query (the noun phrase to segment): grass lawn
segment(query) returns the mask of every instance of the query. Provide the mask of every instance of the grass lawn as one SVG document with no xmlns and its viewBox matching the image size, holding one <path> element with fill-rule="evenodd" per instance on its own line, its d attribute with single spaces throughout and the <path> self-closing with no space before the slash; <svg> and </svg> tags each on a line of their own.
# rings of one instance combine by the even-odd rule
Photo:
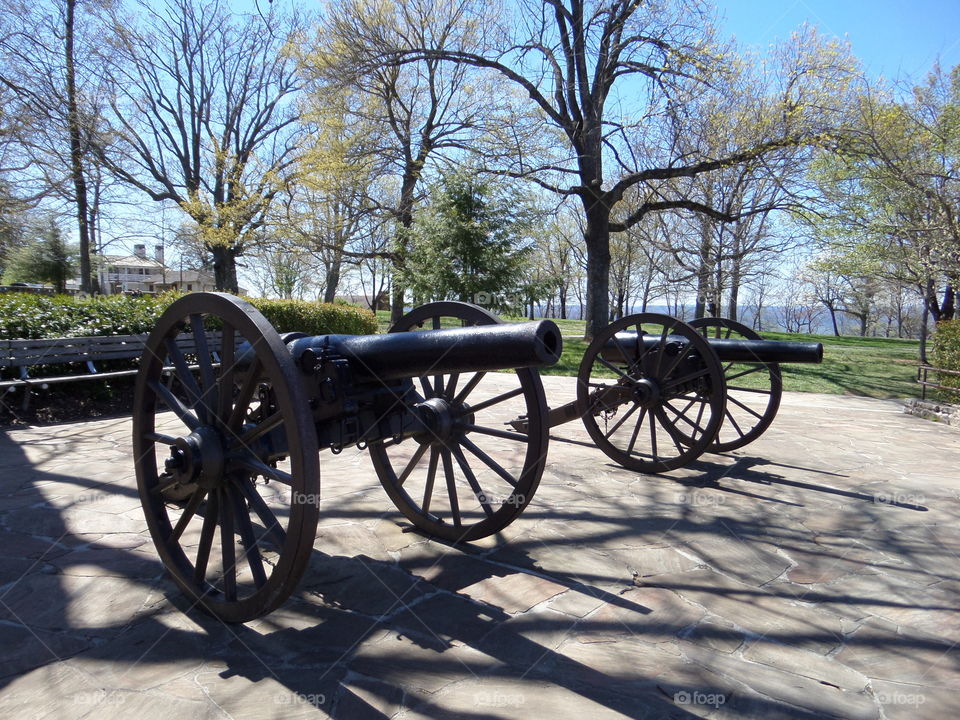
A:
<svg viewBox="0 0 960 720">
<path fill-rule="evenodd" d="M 763 332 L 764 339 L 822 342 L 824 346 L 824 359 L 821 365 L 781 365 L 784 390 L 792 391 L 846 394 L 879 398 L 907 398 L 920 396 L 920 387 L 916 381 L 919 347 L 919 341 L 888 338 L 835 337 L 830 335 L 813 335 Z M 572 320 L 557 320 L 564 337 L 564 348 L 560 363 L 540 371 L 546 375 L 575 375 L 587 345 L 582 338 L 584 322 Z M 377 313 L 382 332 L 389 326 L 389 313 L 381 311 Z"/>
</svg>

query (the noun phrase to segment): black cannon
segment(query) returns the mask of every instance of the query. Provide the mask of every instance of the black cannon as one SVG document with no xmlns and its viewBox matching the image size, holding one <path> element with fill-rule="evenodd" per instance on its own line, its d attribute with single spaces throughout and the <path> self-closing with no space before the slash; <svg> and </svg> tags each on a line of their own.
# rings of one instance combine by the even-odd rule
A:
<svg viewBox="0 0 960 720">
<path fill-rule="evenodd" d="M 821 363 L 824 349 L 820 343 L 767 341 L 741 323 L 720 318 L 702 318 L 688 324 L 670 316 L 648 313 L 625 317 L 609 325 L 593 339 L 579 365 L 576 400 L 549 411 L 547 423 L 552 427 L 580 418 L 596 445 L 620 465 L 641 472 L 660 473 L 686 466 L 706 452 L 728 452 L 754 441 L 767 429 L 778 411 L 782 390 L 780 363 Z M 520 416 L 510 423 L 520 433 L 527 429 L 526 418 Z"/>
<path fill-rule="evenodd" d="M 545 463 L 548 435 L 546 400 L 536 368 L 555 363 L 563 343 L 552 321 L 506 324 L 480 308 L 459 303 L 434 303 L 410 312 L 385 335 L 365 336 L 287 334 L 281 337 L 253 306 L 231 295 L 199 292 L 180 298 L 164 313 L 147 341 L 135 387 L 133 443 L 138 488 L 150 531 L 162 561 L 183 591 L 207 611 L 227 621 L 246 621 L 273 610 L 293 592 L 311 556 L 319 515 L 319 449 L 339 452 L 349 445 L 367 449 L 382 485 L 401 512 L 424 533 L 454 542 L 477 539 L 500 531 L 521 513 L 536 492 Z M 525 434 L 503 429 L 520 408 L 529 420 Z M 486 371 L 515 370 L 492 385 L 484 382 Z M 185 354 L 177 338 L 190 338 L 195 353 Z M 513 378 L 510 389 L 503 391 L 504 378 Z"/>
</svg>

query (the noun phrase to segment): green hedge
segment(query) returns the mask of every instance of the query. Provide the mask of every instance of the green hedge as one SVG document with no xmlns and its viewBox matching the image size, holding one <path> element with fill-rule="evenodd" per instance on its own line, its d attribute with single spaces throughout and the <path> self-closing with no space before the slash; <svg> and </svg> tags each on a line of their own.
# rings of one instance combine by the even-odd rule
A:
<svg viewBox="0 0 960 720">
<path fill-rule="evenodd" d="M 149 331 L 155 324 L 160 315 L 175 297 L 170 295 L 133 297 L 119 295 L 84 298 L 61 295 L 47 296 L 25 293 L 2 293 L 0 297 L 0 339 L 25 339 L 135 334 Z"/>
<path fill-rule="evenodd" d="M 65 296 L 44 296 L 27 293 L 1 293 L 0 298 L 0 339 L 72 337 L 100 335 L 122 335 L 150 332 L 163 312 L 178 296 L 174 294 L 135 297 L 119 295 L 84 298 Z M 374 313 L 354 306 L 300 301 L 262 299 L 249 299 L 280 332 L 301 331 L 310 334 L 342 333 L 347 334 L 368 334 L 377 332 L 377 325 Z"/>
<path fill-rule="evenodd" d="M 247 298 L 280 333 L 300 331 L 310 335 L 337 334 L 373 334 L 377 332 L 377 320 L 373 312 L 352 305 L 319 303 L 303 301 L 255 298 Z"/>
<path fill-rule="evenodd" d="M 939 322 L 932 338 L 932 366 L 948 370 L 960 371 L 960 319 Z M 949 387 L 960 389 L 960 376 L 944 373 L 939 373 L 938 378 L 939 384 Z"/>
</svg>

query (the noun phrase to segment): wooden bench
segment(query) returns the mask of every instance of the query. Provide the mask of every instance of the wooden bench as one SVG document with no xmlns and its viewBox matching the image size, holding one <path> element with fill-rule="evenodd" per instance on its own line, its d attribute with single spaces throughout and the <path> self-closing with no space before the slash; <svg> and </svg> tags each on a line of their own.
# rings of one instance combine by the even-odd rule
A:
<svg viewBox="0 0 960 720">
<path fill-rule="evenodd" d="M 0 380 L 0 397 L 18 388 L 25 388 L 22 408 L 26 409 L 32 388 L 45 389 L 52 384 L 86 380 L 100 380 L 135 375 L 138 371 L 138 367 L 102 372 L 97 370 L 96 363 L 111 361 L 128 361 L 135 366 L 142 355 L 148 334 L 78 337 L 67 338 L 0 340 L 0 368 L 11 368 L 17 371 L 18 378 Z M 86 372 L 36 377 L 30 377 L 30 370 L 52 366 L 84 364 Z M 177 343 L 184 355 L 196 352 L 193 335 L 186 333 L 178 337 Z M 219 350 L 221 339 L 220 331 L 206 331 L 208 348 L 215 352 Z"/>
</svg>

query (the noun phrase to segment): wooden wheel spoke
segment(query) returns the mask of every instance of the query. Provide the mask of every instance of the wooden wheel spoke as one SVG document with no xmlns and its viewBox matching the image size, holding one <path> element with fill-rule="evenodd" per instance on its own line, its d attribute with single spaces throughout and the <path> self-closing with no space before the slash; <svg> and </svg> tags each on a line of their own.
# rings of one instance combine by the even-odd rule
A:
<svg viewBox="0 0 960 720">
<path fill-rule="evenodd" d="M 664 324 L 660 339 L 655 347 L 657 352 L 656 377 L 664 377 L 661 372 L 662 364 L 665 353 L 666 341 L 673 327 L 672 325 Z"/>
<path fill-rule="evenodd" d="M 672 359 L 668 368 L 659 375 L 659 377 L 668 377 L 680 363 L 690 352 L 694 348 L 693 343 L 687 342 L 683 349 L 676 357 Z"/>
<path fill-rule="evenodd" d="M 639 435 L 640 430 L 647 412 L 647 408 L 642 408 L 633 431 L 631 437 L 627 450 L 628 455 L 633 453 L 635 445 Z"/>
<path fill-rule="evenodd" d="M 278 427 L 283 423 L 282 413 L 277 411 L 247 431 L 242 435 L 231 443 L 230 450 L 234 450 L 240 447 L 248 447 L 260 438 Z"/>
<path fill-rule="evenodd" d="M 192 413 L 168 388 L 160 383 L 156 380 L 149 380 L 148 386 L 177 416 L 191 431 L 198 429 L 201 424 L 197 416 Z"/>
<path fill-rule="evenodd" d="M 253 483 L 247 478 L 237 484 L 242 494 L 257 515 L 265 530 L 265 535 L 270 538 L 279 551 L 286 543 L 286 533 L 276 516 L 257 491 Z"/>
<path fill-rule="evenodd" d="M 485 372 L 477 372 L 464 386 L 453 400 L 454 404 L 462 404 L 469 395 L 476 387 L 485 375 Z"/>
<path fill-rule="evenodd" d="M 196 350 L 197 360 L 199 366 L 203 388 L 205 393 L 209 393 L 215 386 L 214 368 L 211 361 L 211 357 L 207 341 L 206 332 L 204 328 L 202 315 L 198 314 L 190 314 L 190 322 Z"/>
<path fill-rule="evenodd" d="M 425 400 L 437 396 L 436 391 L 429 377 L 425 376 L 420 376 L 418 378 L 423 390 L 423 396 Z"/>
<path fill-rule="evenodd" d="M 194 581 L 199 584 L 205 582 L 208 563 L 216 528 L 218 523 L 219 507 L 218 493 L 210 493 L 206 511 L 204 516 L 197 553 L 197 557 L 194 569 Z"/>
<path fill-rule="evenodd" d="M 200 401 L 203 393 L 197 384 L 192 372 L 175 338 L 169 337 L 165 339 L 165 344 L 168 356 L 172 362 L 176 372 L 176 376 L 180 381 L 183 388 L 189 397 L 191 406 L 196 406 Z"/>
<path fill-rule="evenodd" d="M 688 451 L 683 447 L 682 437 L 677 430 L 674 423 L 667 416 L 663 409 L 659 408 L 657 412 L 657 417 L 673 443 L 679 455 L 682 456 Z"/>
<path fill-rule="evenodd" d="M 513 488 L 516 489 L 518 481 L 479 447 L 468 438 L 464 436 L 460 439 L 460 443 L 479 459 Z"/>
<path fill-rule="evenodd" d="M 219 388 L 218 393 L 217 418 L 224 427 L 228 426 L 232 408 L 235 370 L 235 329 L 232 325 L 225 323 L 222 331 L 220 372 L 218 379 Z"/>
<path fill-rule="evenodd" d="M 471 413 L 475 413 L 522 394 L 524 391 L 524 387 L 519 387 L 509 391 L 505 392 L 487 400 L 481 402 L 473 406 L 470 406 L 467 412 Z"/>
<path fill-rule="evenodd" d="M 257 386 L 262 368 L 261 361 L 257 357 L 247 371 L 240 389 L 234 402 L 227 424 L 228 429 L 233 432 L 239 432 Z"/>
<path fill-rule="evenodd" d="M 428 514 L 433 493 L 436 473 L 439 457 L 436 447 L 430 445 L 430 456 L 426 481 L 424 490 L 423 501 L 421 506 L 424 513 Z"/>
<path fill-rule="evenodd" d="M 483 434 L 519 442 L 526 444 L 529 439 L 527 435 L 519 433 L 506 431 L 477 425 L 469 425 L 464 428 L 469 432 L 476 432 Z"/>
<path fill-rule="evenodd" d="M 607 433 L 605 433 L 605 438 L 608 439 L 621 427 L 640 406 L 640 402 L 635 402 L 631 408 L 627 411 Z"/>
<path fill-rule="evenodd" d="M 244 455 L 233 459 L 233 463 L 257 475 L 261 475 L 265 477 L 279 482 L 288 486 L 292 487 L 294 483 L 294 479 L 292 475 L 286 472 L 273 467 L 249 455 Z"/>
<path fill-rule="evenodd" d="M 145 439 L 161 443 L 167 445 L 174 445 L 176 442 L 176 438 L 156 432 L 144 433 Z"/>
<path fill-rule="evenodd" d="M 705 428 L 687 418 L 686 413 L 692 403 L 682 411 L 679 411 L 667 402 L 664 402 L 663 405 L 674 413 L 675 413 L 678 419 L 683 421 L 695 431 L 699 431 L 702 435 L 706 433 Z"/>
<path fill-rule="evenodd" d="M 231 492 L 239 533 L 244 551 L 245 558 L 253 576 L 255 586 L 259 589 L 266 584 L 267 579 L 263 561 L 253 529 L 247 509 L 240 494 Z"/>
<path fill-rule="evenodd" d="M 486 497 L 461 448 L 457 445 L 450 449 L 456 459 L 476 498 L 487 517 L 492 517 L 494 513 Z"/>
<path fill-rule="evenodd" d="M 702 368 L 679 378 L 674 379 L 664 384 L 664 390 L 669 390 L 669 389 L 692 381 L 710 374 L 710 368 Z"/>
<path fill-rule="evenodd" d="M 758 394 L 771 395 L 772 391 L 768 389 L 764 389 L 750 388 L 738 386 L 732 386 L 728 384 L 727 387 L 728 391 L 732 390 L 735 391 L 748 392 Z"/>
<path fill-rule="evenodd" d="M 206 489 L 198 488 L 190 498 L 170 536 L 172 542 L 178 542 L 190 521 L 194 516 L 200 505 L 207 493 Z"/>
<path fill-rule="evenodd" d="M 604 358 L 598 355 L 595 360 L 627 381 L 632 381 L 632 378 L 625 372 L 615 365 Z"/>
<path fill-rule="evenodd" d="M 237 576 L 234 522 L 235 511 L 228 487 L 223 487 L 218 491 L 221 497 L 220 503 L 221 511 L 220 525 L 221 533 L 221 548 L 223 563 L 223 592 L 227 601 L 237 601 Z"/>
<path fill-rule="evenodd" d="M 745 437 L 746 433 L 742 430 L 732 414 L 730 413 L 729 409 L 725 408 L 725 416 L 733 426 L 736 431 L 741 438 Z"/>
<path fill-rule="evenodd" d="M 759 413 L 752 408 L 743 403 L 732 396 L 728 395 L 727 400 L 730 402 L 732 402 L 745 410 L 757 418 L 763 420 L 763 414 Z"/>
<path fill-rule="evenodd" d="M 452 373 L 449 377 L 444 392 L 445 397 L 449 400 L 453 400 L 454 395 L 459 378 L 460 373 Z"/>
<path fill-rule="evenodd" d="M 655 462 L 659 461 L 657 449 L 656 416 L 654 412 L 649 412 L 649 423 L 651 447 L 651 451 L 652 457 Z"/>
<path fill-rule="evenodd" d="M 758 366 L 742 371 L 732 375 L 725 376 L 725 378 L 728 383 L 732 380 L 754 373 L 762 371 L 767 370 L 766 366 L 762 365 L 758 365 Z"/>
<path fill-rule="evenodd" d="M 427 450 L 431 446 L 428 444 L 421 444 L 414 453 L 410 460 L 402 472 L 398 477 L 398 486 L 402 487 Z"/>
<path fill-rule="evenodd" d="M 454 527 L 462 527 L 462 520 L 459 507 L 458 495 L 456 489 L 454 472 L 450 450 L 446 448 L 441 448 L 441 455 L 447 490 Z"/>
</svg>

